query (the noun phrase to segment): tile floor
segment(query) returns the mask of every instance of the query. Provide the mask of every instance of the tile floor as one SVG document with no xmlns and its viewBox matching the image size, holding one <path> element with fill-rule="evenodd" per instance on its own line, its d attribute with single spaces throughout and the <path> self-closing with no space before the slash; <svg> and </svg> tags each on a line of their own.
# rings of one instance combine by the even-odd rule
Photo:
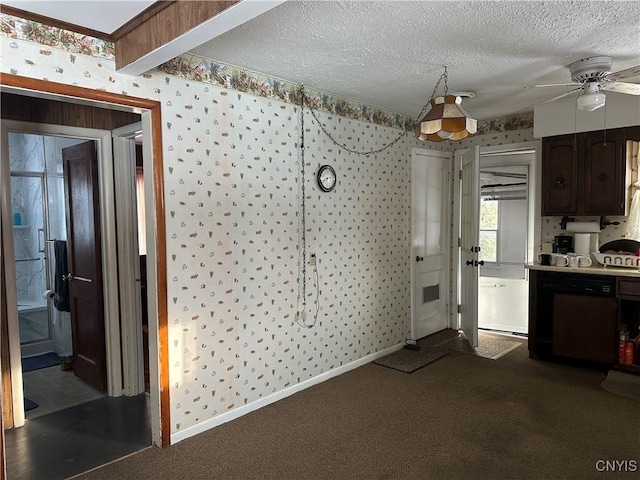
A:
<svg viewBox="0 0 640 480">
<path fill-rule="evenodd" d="M 39 404 L 37 408 L 27 411 L 25 416 L 28 420 L 73 406 L 92 401 L 106 396 L 106 394 L 98 391 L 84 383 L 70 371 L 62 371 L 59 365 L 23 373 L 24 397 Z"/>
</svg>

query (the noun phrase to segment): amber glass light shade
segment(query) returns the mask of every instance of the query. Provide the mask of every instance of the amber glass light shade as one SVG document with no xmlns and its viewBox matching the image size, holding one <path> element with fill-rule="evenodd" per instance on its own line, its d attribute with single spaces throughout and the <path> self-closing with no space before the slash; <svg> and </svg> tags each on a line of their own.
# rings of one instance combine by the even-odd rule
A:
<svg viewBox="0 0 640 480">
<path fill-rule="evenodd" d="M 423 118 L 414 128 L 416 137 L 421 140 L 438 141 L 451 140 L 460 140 L 473 135 L 477 132 L 477 121 L 473 119 L 460 105 L 463 98 L 453 95 L 434 97 L 430 101 L 431 105 L 430 109 Z"/>
</svg>

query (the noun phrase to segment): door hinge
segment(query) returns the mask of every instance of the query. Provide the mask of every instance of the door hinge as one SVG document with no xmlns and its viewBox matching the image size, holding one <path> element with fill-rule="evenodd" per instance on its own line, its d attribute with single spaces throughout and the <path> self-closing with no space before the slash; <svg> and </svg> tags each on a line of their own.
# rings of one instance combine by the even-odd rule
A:
<svg viewBox="0 0 640 480">
<path fill-rule="evenodd" d="M 459 173 L 459 180 L 462 180 L 462 170 L 460 170 Z"/>
<path fill-rule="evenodd" d="M 459 304 L 457 306 L 457 313 L 460 314 L 462 313 L 462 306 L 463 305 Z"/>
<path fill-rule="evenodd" d="M 461 246 L 462 241 L 461 243 L 461 237 L 459 237 L 458 240 L 458 247 L 462 247 Z"/>
</svg>

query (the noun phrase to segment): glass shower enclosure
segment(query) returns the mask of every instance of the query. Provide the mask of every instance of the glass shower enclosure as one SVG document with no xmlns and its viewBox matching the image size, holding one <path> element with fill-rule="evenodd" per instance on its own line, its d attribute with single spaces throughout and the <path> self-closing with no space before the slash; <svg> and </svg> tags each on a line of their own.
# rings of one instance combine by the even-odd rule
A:
<svg viewBox="0 0 640 480">
<path fill-rule="evenodd" d="M 53 247 L 53 239 L 66 239 L 65 202 L 61 149 L 79 140 L 20 133 L 9 133 L 8 141 L 10 162 L 11 190 L 18 315 L 21 350 L 21 356 L 25 357 L 53 351 L 61 355 L 70 354 L 71 350 L 70 318 L 68 312 L 58 312 L 53 305 L 53 291 L 55 262 Z"/>
</svg>

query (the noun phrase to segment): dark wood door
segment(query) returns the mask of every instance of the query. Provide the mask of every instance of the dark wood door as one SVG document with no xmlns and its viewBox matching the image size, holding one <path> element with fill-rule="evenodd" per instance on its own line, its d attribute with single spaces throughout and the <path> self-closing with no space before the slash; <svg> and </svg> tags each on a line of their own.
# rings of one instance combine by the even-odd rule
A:
<svg viewBox="0 0 640 480">
<path fill-rule="evenodd" d="M 577 201 L 578 197 L 578 153 L 574 135 L 562 135 L 562 136 L 543 138 L 542 171 L 542 215 L 565 215 L 576 214 L 578 207 Z"/>
<path fill-rule="evenodd" d="M 73 369 L 75 374 L 85 382 L 102 391 L 106 391 L 106 358 L 100 230 L 98 175 L 98 167 L 95 142 L 89 141 L 62 150 L 64 175 L 66 192 L 68 269 L 70 277 L 69 288 L 73 342 Z"/>
<path fill-rule="evenodd" d="M 612 364 L 616 362 L 617 356 L 616 344 L 617 336 L 618 303 L 616 298 L 569 294 L 553 294 L 553 318 L 552 353 L 557 356 Z"/>
<path fill-rule="evenodd" d="M 606 131 L 590 132 L 582 135 L 582 152 L 584 160 L 584 182 L 585 187 L 583 211 L 584 215 L 625 215 L 625 189 L 626 165 L 625 157 L 626 137 L 624 129 L 615 129 Z"/>
</svg>

